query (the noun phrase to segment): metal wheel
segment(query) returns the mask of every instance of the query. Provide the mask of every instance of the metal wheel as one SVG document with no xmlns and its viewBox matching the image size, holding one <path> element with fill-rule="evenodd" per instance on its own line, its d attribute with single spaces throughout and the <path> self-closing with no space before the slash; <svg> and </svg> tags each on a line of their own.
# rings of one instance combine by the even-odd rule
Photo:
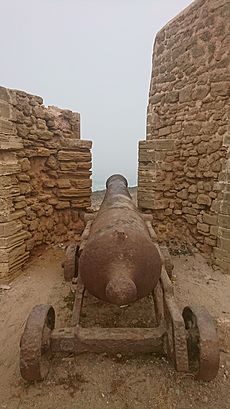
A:
<svg viewBox="0 0 230 409">
<path fill-rule="evenodd" d="M 47 358 L 48 358 L 50 350 L 50 335 L 55 325 L 55 313 L 54 308 L 50 305 L 43 304 L 39 305 L 36 305 L 32 310 L 27 320 L 20 342 L 20 371 L 23 378 L 28 381 L 40 381 L 44 379 L 48 373 L 49 367 Z"/>
<path fill-rule="evenodd" d="M 71 281 L 74 276 L 75 278 L 78 274 L 78 253 L 79 247 L 76 243 L 72 243 L 67 247 L 65 256 L 64 267 L 64 275 L 65 281 Z"/>
<path fill-rule="evenodd" d="M 187 333 L 187 344 L 190 369 L 195 372 L 197 380 L 209 381 L 215 378 L 218 372 L 220 356 L 218 337 L 213 319 L 203 306 L 186 306 L 183 311 L 183 316 Z"/>
</svg>

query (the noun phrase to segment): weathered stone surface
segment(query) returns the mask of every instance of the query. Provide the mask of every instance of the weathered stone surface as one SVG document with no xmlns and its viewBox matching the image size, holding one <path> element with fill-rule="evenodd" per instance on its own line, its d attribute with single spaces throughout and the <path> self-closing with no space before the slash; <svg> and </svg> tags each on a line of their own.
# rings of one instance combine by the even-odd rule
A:
<svg viewBox="0 0 230 409">
<path fill-rule="evenodd" d="M 55 208 L 59 210 L 61 209 L 65 209 L 70 208 L 70 202 L 68 201 L 59 201 L 55 206 Z"/>
<path fill-rule="evenodd" d="M 58 160 L 61 161 L 69 161 L 86 162 L 90 162 L 91 160 L 91 156 L 90 152 L 86 152 L 64 151 L 59 151 L 57 157 Z"/>
<path fill-rule="evenodd" d="M 63 171 L 67 173 L 71 173 L 76 172 L 80 170 L 87 170 L 91 169 L 91 162 L 69 162 L 65 161 L 67 162 L 60 162 L 60 167 L 61 171 Z"/>
<path fill-rule="evenodd" d="M 210 226 L 208 224 L 202 223 L 197 223 L 197 227 L 198 231 L 204 232 L 207 233 L 209 232 Z"/>
<path fill-rule="evenodd" d="M 229 239 L 230 223 L 230 152 L 229 121 L 230 97 L 229 47 L 226 39 L 230 30 L 229 8 L 227 0 L 218 0 L 218 6 L 215 1 L 202 0 L 194 3 L 170 22 L 157 34 L 154 47 L 153 66 L 147 114 L 147 140 L 139 142 L 138 203 L 140 207 L 152 211 L 154 218 L 154 226 L 161 240 L 172 238 L 184 239 L 198 246 L 200 250 L 210 252 L 217 246 L 226 246 L 224 239 Z M 157 208 L 157 202 L 165 204 L 165 199 L 170 199 L 166 209 Z M 220 258 L 221 267 L 226 264 Z M 168 140 L 173 146 L 169 147 Z"/>
<path fill-rule="evenodd" d="M 217 225 L 218 217 L 217 215 L 210 214 L 204 213 L 203 215 L 203 219 L 204 223 L 211 225 Z"/>
<path fill-rule="evenodd" d="M 22 223 L 19 221 L 8 221 L 10 222 L 0 223 L 0 237 L 7 237 L 12 235 L 16 233 L 22 229 Z"/>
<path fill-rule="evenodd" d="M 177 193 L 177 197 L 181 199 L 185 199 L 184 200 L 188 198 L 188 190 L 186 189 L 185 189 L 181 190 L 181 191 Z"/>
<path fill-rule="evenodd" d="M 71 183 L 69 179 L 59 179 L 58 181 L 57 179 L 57 184 L 58 188 L 62 189 L 63 188 L 69 188 L 71 187 Z"/>
<path fill-rule="evenodd" d="M 46 166 L 50 167 L 50 168 L 55 170 L 59 168 L 59 163 L 57 159 L 54 155 L 53 155 L 49 156 L 49 157 L 46 162 Z"/>
<path fill-rule="evenodd" d="M 16 128 L 13 122 L 7 120 L 0 117 L 0 134 L 14 135 L 18 134 L 17 133 Z"/>
<path fill-rule="evenodd" d="M 211 205 L 211 199 L 208 195 L 204 194 L 199 194 L 197 198 L 197 203 L 199 204 L 203 204 L 209 206 Z"/>
<path fill-rule="evenodd" d="M 30 95 L 21 91 L 4 89 L 0 87 L 0 254 L 1 258 L 0 269 L 0 279 L 10 279 L 23 265 L 28 258 L 31 250 L 38 245 L 44 243 L 54 243 L 70 239 L 69 229 L 73 229 L 72 234 L 76 240 L 84 225 L 83 221 L 79 225 L 78 214 L 90 206 L 91 184 L 91 153 L 92 141 L 80 141 L 80 115 L 69 110 L 61 110 L 55 107 L 45 108 L 42 98 Z"/>
</svg>

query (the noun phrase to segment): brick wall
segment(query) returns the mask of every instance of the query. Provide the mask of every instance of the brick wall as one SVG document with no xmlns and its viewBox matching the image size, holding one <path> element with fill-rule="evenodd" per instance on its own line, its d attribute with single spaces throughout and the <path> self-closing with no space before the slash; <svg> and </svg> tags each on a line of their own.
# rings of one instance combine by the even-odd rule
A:
<svg viewBox="0 0 230 409">
<path fill-rule="evenodd" d="M 230 272 L 230 139 L 229 127 L 230 107 L 230 56 L 229 52 L 230 12 L 230 0 L 199 0 L 194 2 L 178 16 L 167 24 L 156 36 L 153 54 L 153 65 L 148 104 L 146 140 L 139 143 L 138 201 L 139 207 L 150 210 L 154 213 L 155 226 L 160 238 L 167 239 L 177 237 L 181 240 L 190 242 L 210 257 L 219 265 Z"/>
<path fill-rule="evenodd" d="M 10 279 L 18 273 L 33 249 L 38 245 L 45 243 L 57 243 L 73 238 L 77 239 L 84 228 L 83 215 L 86 208 L 90 206 L 91 184 L 91 141 L 80 140 L 80 114 L 54 107 L 44 107 L 42 98 L 28 94 L 24 92 L 0 87 L 0 257 L 0 280 Z"/>
</svg>

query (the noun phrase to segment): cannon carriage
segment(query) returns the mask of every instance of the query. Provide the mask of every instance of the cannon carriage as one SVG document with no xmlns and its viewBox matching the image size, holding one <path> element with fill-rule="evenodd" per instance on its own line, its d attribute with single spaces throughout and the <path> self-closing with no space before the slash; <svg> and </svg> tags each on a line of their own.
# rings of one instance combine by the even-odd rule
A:
<svg viewBox="0 0 230 409">
<path fill-rule="evenodd" d="M 192 371 L 197 379 L 208 381 L 213 379 L 217 374 L 219 366 L 219 351 L 218 338 L 213 319 L 203 306 L 185 306 L 182 312 L 176 303 L 171 280 L 173 265 L 167 248 L 158 245 L 156 235 L 152 226 L 152 215 L 140 213 L 132 200 L 128 190 L 127 180 L 122 175 L 113 175 L 107 181 L 105 198 L 98 212 L 85 215 L 86 226 L 82 235 L 80 244 L 71 244 L 67 249 L 64 264 L 64 276 L 67 281 L 77 281 L 72 320 L 72 326 L 65 328 L 55 328 L 55 312 L 51 305 L 39 305 L 34 307 L 28 318 L 20 343 L 20 368 L 22 377 L 28 381 L 41 381 L 47 374 L 47 364 L 46 355 L 57 352 L 69 352 L 77 354 L 87 352 L 116 354 L 141 353 L 154 353 L 160 355 L 166 355 L 177 371 L 184 372 Z M 157 326 L 149 328 L 101 328 L 95 327 L 85 328 L 81 326 L 81 315 L 85 290 L 104 302 L 121 306 L 128 305 L 140 299 L 151 295 L 154 307 L 150 313 L 154 314 Z"/>
</svg>

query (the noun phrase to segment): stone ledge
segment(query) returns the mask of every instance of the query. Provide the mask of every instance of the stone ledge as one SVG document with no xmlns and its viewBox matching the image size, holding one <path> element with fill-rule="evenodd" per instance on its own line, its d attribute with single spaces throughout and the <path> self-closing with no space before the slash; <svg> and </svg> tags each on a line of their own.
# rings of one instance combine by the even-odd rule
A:
<svg viewBox="0 0 230 409">
<path fill-rule="evenodd" d="M 175 141 L 177 140 L 171 139 L 150 139 L 152 140 L 144 141 L 139 141 L 139 149 L 141 150 L 145 149 L 145 150 L 149 149 L 158 150 L 165 150 L 174 151 L 175 149 Z"/>
</svg>

